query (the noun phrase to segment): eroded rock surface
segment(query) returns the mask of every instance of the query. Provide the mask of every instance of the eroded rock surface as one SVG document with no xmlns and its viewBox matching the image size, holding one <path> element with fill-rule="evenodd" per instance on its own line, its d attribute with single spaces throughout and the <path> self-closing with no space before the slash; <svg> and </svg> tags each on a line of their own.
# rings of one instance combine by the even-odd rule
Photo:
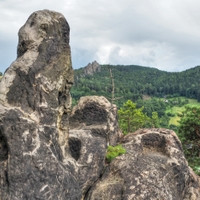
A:
<svg viewBox="0 0 200 200">
<path fill-rule="evenodd" d="M 117 142 L 119 142 L 119 138 L 123 135 L 122 134 L 119 128 L 117 120 L 117 109 L 116 105 L 111 105 L 111 104 L 105 97 L 101 96 L 84 96 L 86 97 L 81 97 L 81 98 L 78 103 L 73 109 L 70 118 L 70 126 L 69 124 L 70 129 L 76 129 L 80 130 L 81 129 L 88 130 L 88 129 L 92 130 L 96 130 L 102 137 L 107 138 L 107 142 L 111 145 L 116 145 Z M 103 131 L 98 131 L 98 130 L 102 130 Z M 93 131 L 94 133 L 95 135 L 95 131 Z"/>
<path fill-rule="evenodd" d="M 181 143 L 174 132 L 166 129 L 143 129 L 124 137 L 122 143 L 127 152 L 127 153 L 114 159 L 108 167 L 102 177 L 90 191 L 86 199 L 93 200 L 111 199 L 116 200 L 127 200 L 131 199 L 138 200 L 146 199 L 155 200 L 195 200 L 200 199 L 199 192 L 199 181 L 188 166 L 182 151 Z"/>
<path fill-rule="evenodd" d="M 77 165 L 79 166 L 78 173 L 80 185 L 82 189 L 83 194 L 87 193 L 88 189 L 97 181 L 104 171 L 105 165 L 105 158 L 107 146 L 108 144 L 112 145 L 116 145 L 119 140 L 121 136 L 117 121 L 117 109 L 115 105 L 111 106 L 111 104 L 105 97 L 101 96 L 87 96 L 81 98 L 77 106 L 73 107 L 72 113 L 70 117 L 70 131 L 69 138 L 71 155 L 77 160 Z M 79 151 L 77 151 L 77 146 L 81 145 Z"/>
<path fill-rule="evenodd" d="M 71 103 L 71 97 L 69 91 L 73 81 L 73 70 L 71 64 L 71 56 L 69 42 L 69 25 L 62 14 L 56 12 L 45 10 L 35 12 L 31 15 L 25 24 L 19 31 L 19 42 L 17 52 L 17 58 L 6 71 L 0 83 L 0 136 L 1 140 L 0 149 L 0 198 L 4 200 L 41 199 L 81 199 L 81 193 L 76 172 L 77 168 L 74 164 L 72 158 L 67 156 L 68 149 L 68 119 Z"/>
</svg>

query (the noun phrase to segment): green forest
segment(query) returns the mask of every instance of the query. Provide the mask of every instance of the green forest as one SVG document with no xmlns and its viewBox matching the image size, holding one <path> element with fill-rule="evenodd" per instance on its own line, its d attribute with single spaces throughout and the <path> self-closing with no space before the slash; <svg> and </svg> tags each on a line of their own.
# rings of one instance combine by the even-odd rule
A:
<svg viewBox="0 0 200 200">
<path fill-rule="evenodd" d="M 112 85 L 110 75 L 110 70 L 111 68 L 114 82 L 115 97 L 120 97 L 115 103 L 119 109 L 129 100 L 135 103 L 137 108 L 143 107 L 143 112 L 150 118 L 153 112 L 157 112 L 160 122 L 161 127 L 177 130 L 178 121 L 181 118 L 177 115 L 184 111 L 184 106 L 188 104 L 196 105 L 200 100 L 200 66 L 198 66 L 182 72 L 168 72 L 159 70 L 155 68 L 145 67 L 134 65 L 122 66 L 124 65 L 100 65 L 100 70 L 92 75 L 88 75 L 84 73 L 84 68 L 74 70 L 75 75 L 74 78 L 74 84 L 71 90 L 71 93 L 73 101 L 73 105 L 75 105 L 81 96 L 93 95 L 104 96 L 109 100 L 111 99 Z M 194 103 L 196 99 L 196 104 Z"/>
<path fill-rule="evenodd" d="M 179 96 L 196 99 L 200 102 L 200 66 L 195 67 L 181 72 L 168 72 L 159 70 L 155 68 L 145 67 L 134 65 L 130 65 L 126 66 L 122 65 L 101 65 L 101 69 L 100 72 L 97 72 L 92 75 L 85 75 L 83 68 L 75 70 L 74 86 L 71 91 L 72 96 L 75 102 L 82 96 L 93 95 L 102 95 L 106 97 L 110 97 L 111 87 L 109 74 L 109 70 L 111 67 L 114 78 L 115 84 L 115 95 L 124 97 L 115 103 L 120 107 L 123 103 L 129 100 L 135 101 L 142 98 L 142 95 L 147 95 L 157 97 L 177 97 Z"/>
</svg>

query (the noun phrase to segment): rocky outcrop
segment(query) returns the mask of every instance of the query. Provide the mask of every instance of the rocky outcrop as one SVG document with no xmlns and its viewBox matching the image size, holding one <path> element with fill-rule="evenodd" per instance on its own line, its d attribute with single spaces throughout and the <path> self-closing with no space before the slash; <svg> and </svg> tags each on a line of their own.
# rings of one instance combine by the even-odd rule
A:
<svg viewBox="0 0 200 200">
<path fill-rule="evenodd" d="M 101 96 L 84 96 L 86 97 L 81 97 L 81 98 L 78 103 L 73 109 L 70 118 L 70 125 L 69 123 L 70 130 L 93 130 L 94 133 L 98 133 L 107 140 L 107 144 L 110 145 L 116 145 L 122 135 L 122 134 L 119 128 L 117 120 L 117 109 L 116 105 L 112 105 L 105 97 Z"/>
<path fill-rule="evenodd" d="M 82 191 L 84 195 L 88 190 L 98 179 L 103 172 L 105 167 L 105 158 L 107 147 L 107 145 L 115 145 L 119 140 L 121 136 L 121 132 L 119 129 L 117 121 L 117 109 L 115 105 L 111 106 L 111 104 L 105 97 L 101 96 L 92 96 L 88 97 L 82 97 L 79 102 L 78 105 L 73 108 L 72 113 L 70 117 L 70 126 L 69 143 L 71 155 L 76 159 L 79 167 L 78 172 L 79 180 Z M 79 151 L 77 150 L 77 146 L 80 146 Z"/>
<path fill-rule="evenodd" d="M 161 200 L 195 200 L 200 199 L 199 192 L 200 187 L 198 178 L 194 174 L 188 166 L 184 156 L 181 144 L 176 134 L 172 131 L 164 129 L 143 129 L 128 135 L 123 138 L 122 143 L 127 152 L 127 153 L 114 159 L 108 167 L 100 180 L 90 190 L 86 199 L 90 200 L 99 199 L 111 199 L 115 200 L 130 199 L 139 200 L 144 199 Z"/>
<path fill-rule="evenodd" d="M 19 42 L 17 52 L 17 58 L 6 71 L 0 83 L 0 99 L 1 103 L 0 108 L 0 180 L 0 198 L 4 200 L 43 199 L 81 199 L 81 191 L 77 179 L 76 167 L 74 164 L 74 159 L 68 156 L 68 120 L 71 103 L 71 97 L 69 91 L 73 81 L 73 70 L 71 64 L 71 56 L 69 42 L 69 26 L 62 14 L 52 11 L 44 10 L 33 13 L 19 32 Z"/>
<path fill-rule="evenodd" d="M 84 69 L 84 75 L 92 75 L 96 72 L 100 72 L 101 70 L 101 66 L 100 68 L 99 62 L 98 64 L 95 60 L 94 62 L 88 64 Z"/>
<path fill-rule="evenodd" d="M 70 138 L 69 135 L 69 118 L 71 103 L 70 88 L 73 82 L 73 73 L 71 62 L 69 40 L 69 26 L 65 19 L 61 14 L 46 10 L 33 13 L 19 32 L 18 57 L 7 70 L 2 79 L 0 85 L 0 176 L 1 180 L 0 185 L 0 199 L 8 200 L 21 199 L 42 199 L 61 200 L 67 199 L 78 200 L 84 197 L 88 190 L 100 177 L 105 167 L 105 156 L 108 143 L 115 145 L 119 140 L 120 132 L 117 123 L 117 109 L 115 105 L 111 106 L 110 102 L 103 97 L 85 97 L 81 99 L 79 103 L 73 110 L 70 119 Z"/>
<path fill-rule="evenodd" d="M 200 200 L 199 190 L 200 186 L 199 179 L 188 166 L 182 151 L 181 143 L 174 132 L 166 129 L 143 129 L 122 138 L 117 121 L 117 108 L 105 98 L 96 96 L 88 97 L 82 97 L 77 105 L 71 110 L 71 102 L 70 89 L 73 83 L 73 72 L 72 68 L 69 41 L 69 26 L 62 14 L 53 11 L 43 10 L 32 14 L 19 32 L 18 56 L 5 73 L 0 84 L 0 200 L 33 200 L 37 199 L 46 200 L 88 200 L 107 199 L 112 200 L 141 199 L 184 200 Z M 116 158 L 110 164 L 105 162 L 106 149 L 108 145 L 115 145 L 121 141 L 127 153 Z"/>
</svg>

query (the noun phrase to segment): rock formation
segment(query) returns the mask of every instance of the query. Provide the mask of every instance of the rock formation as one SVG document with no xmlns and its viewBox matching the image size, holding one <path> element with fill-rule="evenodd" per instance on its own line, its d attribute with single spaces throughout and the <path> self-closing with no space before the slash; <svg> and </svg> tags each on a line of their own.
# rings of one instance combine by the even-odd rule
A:
<svg viewBox="0 0 200 200">
<path fill-rule="evenodd" d="M 113 199 L 117 200 L 130 199 L 139 200 L 143 199 L 160 200 L 195 200 L 200 199 L 199 192 L 200 188 L 199 181 L 187 164 L 187 162 L 184 156 L 181 144 L 175 132 L 165 129 L 142 129 L 124 137 L 122 141 L 123 146 L 126 150 L 128 152 L 112 161 L 101 178 L 90 190 L 86 199 L 90 200 L 103 199 Z"/>
<path fill-rule="evenodd" d="M 123 137 L 118 127 L 116 106 L 111 104 L 106 98 L 97 96 L 87 97 L 82 97 L 77 105 L 71 110 L 71 102 L 70 89 L 73 83 L 73 72 L 72 68 L 69 41 L 69 26 L 62 14 L 53 11 L 43 10 L 32 14 L 19 32 L 19 41 L 17 53 L 17 58 L 6 71 L 0 83 L 0 199 L 5 200 L 94 200 L 126 200 L 131 199 L 140 200 L 144 199 L 159 200 L 200 200 L 200 186 L 199 179 L 188 166 L 182 151 L 181 143 L 174 132 L 166 129 L 143 129 Z M 127 153 L 116 158 L 110 163 L 105 162 L 106 149 L 108 145 L 115 145 L 121 141 Z"/>
<path fill-rule="evenodd" d="M 94 96 L 89 97 L 82 97 L 79 102 L 78 105 L 73 108 L 72 113 L 70 117 L 70 128 L 69 141 L 70 151 L 72 155 L 77 161 L 79 167 L 78 171 L 80 184 L 83 194 L 87 192 L 90 187 L 95 183 L 103 172 L 105 167 L 105 159 L 107 144 L 116 145 L 120 138 L 121 133 L 118 127 L 117 120 L 117 110 L 116 106 L 111 107 L 111 103 L 104 97 Z M 77 146 L 77 141 L 81 146 L 78 151 L 76 150 Z"/>
<path fill-rule="evenodd" d="M 5 200 L 24 199 L 81 199 L 81 193 L 76 174 L 76 167 L 74 166 L 73 159 L 67 156 L 68 148 L 68 120 L 71 103 L 71 97 L 69 91 L 73 81 L 73 70 L 71 64 L 71 58 L 69 42 L 69 26 L 63 15 L 59 13 L 46 10 L 33 13 L 29 18 L 25 24 L 19 31 L 19 42 L 17 52 L 17 58 L 6 71 L 0 83 L 0 136 L 1 140 L 0 165 L 0 177 L 1 181 L 0 194 L 1 199 Z"/>
<path fill-rule="evenodd" d="M 99 62 L 98 64 L 95 60 L 94 62 L 88 64 L 84 69 L 84 75 L 92 75 L 96 72 L 100 72 L 101 70 L 101 66 L 100 68 Z"/>
</svg>

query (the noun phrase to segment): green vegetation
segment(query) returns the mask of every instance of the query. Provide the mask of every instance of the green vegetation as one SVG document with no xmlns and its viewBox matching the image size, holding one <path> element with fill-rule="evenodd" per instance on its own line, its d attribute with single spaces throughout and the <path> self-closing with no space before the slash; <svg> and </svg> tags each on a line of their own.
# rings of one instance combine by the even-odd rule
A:
<svg viewBox="0 0 200 200">
<path fill-rule="evenodd" d="M 158 114 L 157 112 L 152 112 L 152 118 L 148 117 L 144 112 L 143 113 L 144 107 L 138 108 L 136 108 L 136 104 L 134 103 L 130 100 L 128 100 L 119 110 L 118 112 L 119 120 L 118 119 L 119 125 L 124 134 L 129 134 L 127 133 L 133 132 L 139 129 L 139 128 L 148 127 L 159 127 L 159 123 Z"/>
<path fill-rule="evenodd" d="M 119 118 L 119 123 L 120 127 L 124 134 L 125 134 L 136 131 L 136 130 L 145 126 L 146 122 L 150 121 L 147 115 L 146 115 L 142 112 L 144 108 L 145 107 L 138 108 L 137 110 L 136 105 L 136 104 L 129 100 L 128 100 L 118 112 Z"/>
<path fill-rule="evenodd" d="M 126 100 L 130 100 L 134 102 L 139 99 L 142 99 L 142 96 L 146 95 L 151 96 L 162 98 L 166 95 L 168 98 L 181 97 L 179 96 L 196 99 L 200 102 L 200 81 L 199 83 L 200 75 L 200 66 L 181 72 L 167 72 L 163 71 L 153 68 L 134 65 L 125 66 L 121 65 L 101 65 L 101 71 L 97 72 L 92 75 L 85 75 L 83 72 L 83 68 L 81 69 L 75 70 L 75 79 L 71 92 L 75 104 L 78 99 L 82 96 L 93 95 L 102 95 L 107 97 L 111 94 L 112 89 L 110 85 L 110 80 L 109 69 L 111 68 L 112 72 L 115 82 L 115 96 L 122 96 L 125 97 L 117 102 L 118 107 L 121 107 Z"/>
<path fill-rule="evenodd" d="M 159 122 L 158 113 L 156 112 L 152 112 L 152 117 L 150 122 L 151 122 L 152 127 L 156 128 L 161 126 L 160 125 L 159 123 L 161 122 Z"/>
<path fill-rule="evenodd" d="M 190 99 L 181 97 L 178 98 L 182 100 L 181 101 L 180 104 L 177 104 L 173 106 L 174 105 L 169 105 L 166 110 L 166 114 L 170 117 L 169 125 L 173 125 L 178 126 L 179 124 L 180 118 L 181 120 L 181 115 L 185 110 L 185 106 L 195 106 L 200 107 L 200 102 L 198 102 L 198 101 L 194 99 Z M 169 100 L 171 101 L 175 101 L 173 100 L 177 101 L 177 98 L 173 98 L 171 99 Z"/>
<path fill-rule="evenodd" d="M 178 129 L 178 135 L 180 139 L 181 140 L 185 155 L 187 159 L 189 164 L 198 175 L 200 175 L 200 107 L 192 106 L 186 106 L 185 109 L 185 111 L 183 111 L 180 121 L 179 120 L 180 125 Z"/>
<path fill-rule="evenodd" d="M 159 124 L 161 127 L 168 128 L 168 126 L 170 118 L 166 113 L 166 110 L 168 106 L 168 104 L 162 99 L 157 98 L 153 97 L 154 98 L 148 98 L 148 99 L 144 101 L 143 99 L 139 99 L 136 101 L 137 107 L 137 108 L 141 107 L 145 107 L 144 108 L 143 112 L 147 114 L 147 116 L 151 118 L 153 112 L 157 112 L 159 120 Z"/>
<path fill-rule="evenodd" d="M 121 146 L 123 145 L 119 145 L 115 146 L 108 146 L 107 151 L 106 158 L 108 162 L 110 162 L 115 158 L 118 156 L 126 153 L 126 149 Z"/>
<path fill-rule="evenodd" d="M 185 104 L 186 106 L 189 102 L 189 99 L 184 97 L 177 97 L 175 98 L 171 98 L 167 99 L 167 107 L 166 111 L 165 111 L 168 116 L 170 117 L 169 124 L 170 126 L 170 124 L 176 126 L 178 126 L 179 125 L 180 115 L 185 109 Z"/>
<path fill-rule="evenodd" d="M 199 102 L 195 99 L 188 99 L 189 102 L 188 103 L 189 105 L 194 106 L 200 106 L 200 102 Z"/>
</svg>

